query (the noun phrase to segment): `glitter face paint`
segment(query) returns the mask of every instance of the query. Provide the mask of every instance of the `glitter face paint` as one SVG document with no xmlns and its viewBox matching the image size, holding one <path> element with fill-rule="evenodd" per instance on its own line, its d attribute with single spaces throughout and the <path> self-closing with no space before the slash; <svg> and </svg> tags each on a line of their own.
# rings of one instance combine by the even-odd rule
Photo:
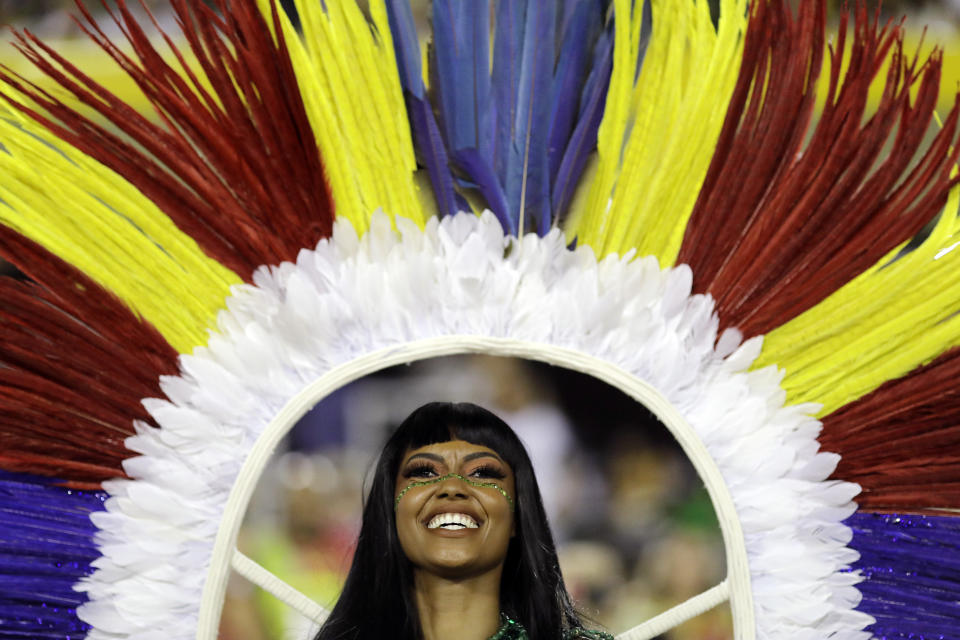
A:
<svg viewBox="0 0 960 640">
<path fill-rule="evenodd" d="M 456 478 L 472 486 L 480 488 L 491 488 L 497 490 L 507 501 L 512 512 L 516 509 L 513 498 L 498 484 L 493 482 L 479 482 L 456 473 L 448 473 L 446 475 L 422 481 L 417 481 L 413 482 L 400 491 L 395 500 L 395 512 L 399 506 L 401 498 L 411 489 L 439 483 L 449 478 Z"/>
</svg>

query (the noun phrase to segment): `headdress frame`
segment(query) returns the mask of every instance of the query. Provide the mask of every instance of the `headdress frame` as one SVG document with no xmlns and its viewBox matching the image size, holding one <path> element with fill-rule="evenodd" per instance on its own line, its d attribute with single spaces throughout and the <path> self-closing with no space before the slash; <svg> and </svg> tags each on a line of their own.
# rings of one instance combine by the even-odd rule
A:
<svg viewBox="0 0 960 640">
<path fill-rule="evenodd" d="M 360 238 L 346 222 L 338 222 L 332 238 L 299 255 L 297 262 L 259 270 L 253 284 L 235 287 L 208 345 L 180 358 L 181 375 L 160 380 L 168 399 L 144 401 L 160 429 L 141 425 L 127 445 L 142 455 L 124 463 L 131 480 L 110 480 L 106 514 L 94 514 L 104 554 L 97 572 L 82 582 L 91 599 L 78 613 L 93 626 L 134 637 L 145 629 L 170 629 L 174 635 L 207 640 L 216 636 L 230 566 L 312 618 L 322 618 L 323 611 L 235 550 L 238 529 L 256 481 L 281 438 L 309 408 L 343 384 L 386 367 L 444 355 L 478 353 L 527 358 L 581 371 L 617 387 L 647 407 L 671 430 L 707 487 L 723 533 L 728 575 L 720 584 L 621 636 L 632 640 L 652 637 L 730 598 L 736 639 L 788 636 L 798 628 L 861 630 L 872 618 L 856 611 L 858 577 L 846 570 L 857 554 L 846 547 L 851 531 L 841 521 L 853 512 L 857 485 L 828 479 L 839 457 L 818 452 L 815 405 L 785 406 L 776 368 L 748 370 L 760 349 L 760 337 L 740 344 L 737 331 L 717 335 L 718 320 L 710 296 L 690 293 L 691 273 L 685 266 L 661 270 L 654 257 L 610 256 L 598 262 L 590 248 L 568 249 L 559 231 L 517 242 L 505 236 L 495 216 L 463 214 L 428 223 L 424 230 L 398 219 L 396 232 L 386 216 L 374 216 L 370 230 Z M 146 580 L 170 598 L 159 602 L 134 596 Z M 799 558 L 816 571 L 783 571 L 783 565 Z M 813 622 L 796 615 L 799 609 L 818 612 Z M 800 594 L 789 606 L 781 603 L 782 593 Z M 171 584 L 167 575 L 186 576 Z M 144 557 L 134 562 L 131 547 Z"/>
<path fill-rule="evenodd" d="M 242 521 L 256 485 L 274 451 L 284 437 L 310 409 L 334 391 L 356 380 L 386 368 L 443 356 L 475 354 L 522 358 L 571 369 L 594 377 L 622 391 L 651 411 L 672 433 L 704 482 L 720 524 L 727 564 L 727 577 L 719 584 L 632 629 L 620 638 L 634 640 L 656 637 L 676 625 L 729 599 L 738 640 L 751 640 L 755 637 L 752 593 L 746 545 L 734 503 L 720 470 L 698 435 L 679 412 L 652 386 L 612 364 L 584 352 L 552 345 L 497 337 L 450 335 L 386 348 L 363 355 L 325 374 L 291 398 L 253 445 L 230 493 L 218 531 L 201 603 L 197 640 L 215 640 L 231 567 L 245 572 L 248 578 L 256 580 L 257 570 L 237 549 L 236 544 Z M 296 608 L 297 594 L 284 585 L 277 585 L 270 591 Z M 325 612 L 318 607 L 310 612 L 320 623 Z"/>
</svg>

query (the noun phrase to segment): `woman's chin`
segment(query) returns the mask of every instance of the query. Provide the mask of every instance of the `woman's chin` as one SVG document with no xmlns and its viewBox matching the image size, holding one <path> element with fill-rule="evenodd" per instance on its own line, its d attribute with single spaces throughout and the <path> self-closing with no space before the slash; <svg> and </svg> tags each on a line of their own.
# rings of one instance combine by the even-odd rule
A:
<svg viewBox="0 0 960 640">
<path fill-rule="evenodd" d="M 437 545 L 430 554 L 419 563 L 418 570 L 423 573 L 446 579 L 466 579 L 479 576 L 497 569 L 500 564 L 494 559 L 485 557 L 474 548 L 461 548 L 448 544 Z M 444 541 L 450 543 L 458 542 L 457 538 L 449 537 L 450 532 L 446 532 L 448 535 L 444 536 Z"/>
</svg>

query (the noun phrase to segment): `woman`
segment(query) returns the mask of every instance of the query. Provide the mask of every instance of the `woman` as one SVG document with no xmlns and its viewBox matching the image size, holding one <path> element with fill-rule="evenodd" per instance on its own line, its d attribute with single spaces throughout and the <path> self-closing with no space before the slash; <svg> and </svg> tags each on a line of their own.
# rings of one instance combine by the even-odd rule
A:
<svg viewBox="0 0 960 640">
<path fill-rule="evenodd" d="M 380 456 L 367 502 L 353 563 L 340 598 L 315 640 L 488 640 L 555 640 L 580 638 L 611 639 L 608 634 L 584 630 L 564 585 L 530 459 L 516 434 L 493 413 L 470 403 L 430 403 L 414 411 L 389 439 Z"/>
</svg>

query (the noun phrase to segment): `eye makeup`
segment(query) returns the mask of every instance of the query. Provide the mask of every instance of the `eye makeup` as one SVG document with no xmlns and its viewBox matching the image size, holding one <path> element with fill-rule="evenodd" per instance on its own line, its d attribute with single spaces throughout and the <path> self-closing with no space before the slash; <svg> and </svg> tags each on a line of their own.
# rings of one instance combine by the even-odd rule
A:
<svg viewBox="0 0 960 640">
<path fill-rule="evenodd" d="M 445 465 L 434 464 L 420 459 L 408 461 L 407 465 L 401 472 L 401 478 L 428 478 L 438 476 L 445 470 Z M 467 464 L 461 470 L 464 475 L 475 478 L 490 478 L 501 480 L 506 477 L 507 473 L 498 462 L 492 460 L 473 465 Z"/>
<path fill-rule="evenodd" d="M 400 473 L 403 478 L 427 478 L 439 475 L 438 471 L 434 465 L 429 464 L 419 461 L 417 461 L 410 464 Z"/>
<path fill-rule="evenodd" d="M 467 476 L 475 478 L 491 478 L 500 480 L 506 478 L 506 473 L 499 465 L 492 463 L 483 463 L 465 472 Z"/>
</svg>

